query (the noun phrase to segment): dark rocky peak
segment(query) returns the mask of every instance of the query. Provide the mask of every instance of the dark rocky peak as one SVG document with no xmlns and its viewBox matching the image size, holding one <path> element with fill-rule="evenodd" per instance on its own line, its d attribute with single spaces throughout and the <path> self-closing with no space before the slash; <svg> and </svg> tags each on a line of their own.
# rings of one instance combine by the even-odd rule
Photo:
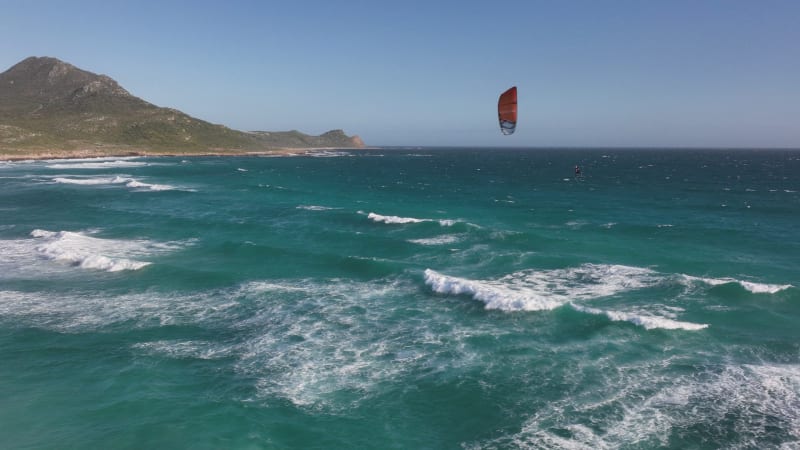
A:
<svg viewBox="0 0 800 450">
<path fill-rule="evenodd" d="M 59 98 L 78 97 L 90 94 L 104 93 L 109 95 L 126 96 L 131 95 L 115 81 L 109 77 L 82 70 L 70 64 L 52 57 L 29 57 L 0 74 L 0 98 L 9 99 L 15 98 L 41 102 L 48 102 Z"/>
</svg>

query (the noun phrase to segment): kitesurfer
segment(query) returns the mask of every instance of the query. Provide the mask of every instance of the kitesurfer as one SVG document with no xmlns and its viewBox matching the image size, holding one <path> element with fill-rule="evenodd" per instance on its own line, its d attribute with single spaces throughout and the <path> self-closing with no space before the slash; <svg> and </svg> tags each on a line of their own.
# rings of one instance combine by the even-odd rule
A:
<svg viewBox="0 0 800 450">
<path fill-rule="evenodd" d="M 577 165 L 576 164 L 574 171 L 575 169 L 575 175 L 576 177 L 581 175 L 581 170 L 579 166 Z"/>
</svg>

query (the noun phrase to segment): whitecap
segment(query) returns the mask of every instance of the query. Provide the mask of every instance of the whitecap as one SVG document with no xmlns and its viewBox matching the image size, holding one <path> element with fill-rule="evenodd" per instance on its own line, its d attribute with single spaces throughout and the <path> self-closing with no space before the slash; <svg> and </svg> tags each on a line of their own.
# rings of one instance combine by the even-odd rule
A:
<svg viewBox="0 0 800 450">
<path fill-rule="evenodd" d="M 57 163 L 48 165 L 45 167 L 52 169 L 97 169 L 120 168 L 130 168 L 148 166 L 148 163 L 137 161 L 116 160 L 112 161 L 90 162 Z"/>
<path fill-rule="evenodd" d="M 585 221 L 577 220 L 575 221 L 569 221 L 565 223 L 566 226 L 571 228 L 574 229 L 578 229 L 583 227 L 589 224 Z"/>
<path fill-rule="evenodd" d="M 420 219 L 408 217 L 390 216 L 384 216 L 371 212 L 368 214 L 368 218 L 376 222 L 390 224 L 396 224 L 419 223 L 428 221 L 430 220 L 424 219 Z"/>
<path fill-rule="evenodd" d="M 154 341 L 135 344 L 131 347 L 135 349 L 144 351 L 150 354 L 168 357 L 175 359 L 200 359 L 207 360 L 220 359 L 235 356 L 235 349 L 231 346 L 221 345 L 207 341 L 189 341 L 164 340 L 160 341 Z"/>
<path fill-rule="evenodd" d="M 729 284 L 738 284 L 743 288 L 748 291 L 755 294 L 760 294 L 764 293 L 773 294 L 794 287 L 790 284 L 769 284 L 740 280 L 728 277 L 724 278 L 708 278 L 686 275 L 682 275 L 682 278 L 685 284 L 691 285 L 697 283 L 702 283 L 714 286 Z"/>
<path fill-rule="evenodd" d="M 64 184 L 87 185 L 94 185 L 113 184 L 124 181 L 114 181 L 117 179 L 109 177 L 89 178 L 75 178 L 57 177 L 52 180 L 57 183 Z"/>
<path fill-rule="evenodd" d="M 330 210 L 339 209 L 337 208 L 330 207 L 315 205 L 299 205 L 295 208 L 297 209 L 313 211 L 326 211 Z"/>
<path fill-rule="evenodd" d="M 322 150 L 320 151 L 309 151 L 304 154 L 312 157 L 323 157 L 325 158 L 338 157 L 355 156 L 349 152 L 339 151 Z"/>
<path fill-rule="evenodd" d="M 580 267 L 539 271 L 531 270 L 516 272 L 494 280 L 473 280 L 445 275 L 430 269 L 424 271 L 425 282 L 437 293 L 453 295 L 467 295 L 484 303 L 487 309 L 498 309 L 506 311 L 525 311 L 552 310 L 574 300 L 588 300 L 613 295 L 617 293 L 651 286 L 659 282 L 660 278 L 650 269 L 618 265 L 585 264 Z"/>
<path fill-rule="evenodd" d="M 390 224 L 405 224 L 414 223 L 433 222 L 437 222 L 442 226 L 452 226 L 456 224 L 457 220 L 445 219 L 422 219 L 410 217 L 388 216 L 378 214 L 371 212 L 366 216 L 375 222 Z"/>
<path fill-rule="evenodd" d="M 137 270 L 147 266 L 150 262 L 134 259 L 130 257 L 146 257 L 155 253 L 175 249 L 176 244 L 165 244 L 144 240 L 132 240 L 104 239 L 90 236 L 84 233 L 65 231 L 56 232 L 37 229 L 32 231 L 31 235 L 34 239 L 34 252 L 44 259 L 63 262 L 86 269 L 92 269 L 113 272 L 127 270 Z"/>
<path fill-rule="evenodd" d="M 459 242 L 462 238 L 456 235 L 441 235 L 431 238 L 409 239 L 408 242 L 421 245 L 429 246 L 449 244 Z"/>
<path fill-rule="evenodd" d="M 237 303 L 224 298 L 220 301 L 219 292 L 215 292 L 180 295 L 169 293 L 147 292 L 113 295 L 106 292 L 79 291 L 55 295 L 45 292 L 0 291 L 0 317 L 14 319 L 32 326 L 55 330 L 62 332 L 83 332 L 121 323 L 126 323 L 134 328 L 152 326 L 156 324 L 161 326 L 190 323 L 201 323 L 207 320 L 217 322 L 229 316 Z M 165 345 L 155 345 L 163 350 Z"/>
<path fill-rule="evenodd" d="M 178 189 L 174 186 L 163 184 L 153 184 L 142 182 L 133 178 L 119 175 L 111 177 L 96 177 L 78 178 L 56 177 L 52 179 L 55 183 L 81 185 L 110 185 L 123 184 L 127 187 L 140 190 L 161 191 Z"/>
<path fill-rule="evenodd" d="M 152 184 L 141 182 L 136 180 L 132 180 L 125 184 L 127 187 L 132 188 L 144 189 L 152 191 L 164 191 L 177 189 L 174 186 L 162 184 Z"/>
<path fill-rule="evenodd" d="M 517 291 L 515 289 L 491 282 L 470 280 L 465 278 L 447 276 L 427 268 L 424 273 L 426 283 L 437 293 L 453 295 L 467 295 L 484 303 L 487 309 L 498 309 L 509 311 L 527 310 L 531 311 L 557 308 L 563 304 L 554 299 L 531 293 Z"/>
<path fill-rule="evenodd" d="M 448 334 L 444 337 L 431 331 L 430 325 L 438 320 L 418 320 L 403 313 L 404 320 L 394 320 L 400 310 L 407 311 L 408 305 L 400 306 L 394 299 L 403 298 L 413 286 L 406 281 L 386 280 L 371 282 L 332 279 L 328 280 L 280 280 L 248 283 L 240 288 L 241 295 L 253 301 L 265 299 L 259 306 L 257 315 L 239 324 L 261 331 L 243 346 L 237 369 L 257 380 L 258 398 L 284 398 L 299 407 L 329 408 L 348 407 L 371 394 L 377 387 L 410 371 L 417 370 L 422 363 L 431 371 L 443 363 L 453 366 L 470 361 L 468 355 L 445 344 L 461 337 Z M 440 359 L 439 352 L 446 352 L 446 359 Z M 282 301 L 270 301 L 277 295 Z M 388 302 L 379 307 L 375 302 Z"/>
<path fill-rule="evenodd" d="M 43 160 L 47 163 L 69 163 L 92 162 L 120 161 L 127 161 L 142 158 L 139 156 L 129 156 L 125 157 L 121 156 L 108 156 L 104 157 L 97 157 L 75 158 L 60 158 Z"/>
<path fill-rule="evenodd" d="M 570 306 L 577 311 L 595 315 L 603 315 L 613 321 L 626 321 L 642 327 L 648 330 L 655 329 L 671 329 L 669 330 L 679 329 L 693 331 L 707 328 L 708 324 L 700 324 L 678 321 L 668 318 L 656 316 L 649 314 L 642 314 L 605 310 L 578 305 L 571 303 Z"/>
<path fill-rule="evenodd" d="M 800 365 L 728 365 L 700 370 L 677 376 L 664 376 L 663 367 L 671 363 L 669 359 L 617 366 L 603 385 L 548 402 L 533 412 L 517 431 L 484 441 L 462 444 L 463 448 L 602 449 L 637 447 L 645 448 L 668 447 L 673 434 L 686 435 L 688 429 L 699 438 L 708 437 L 711 445 L 715 434 L 723 432 L 727 448 L 777 448 L 776 439 L 784 442 L 780 448 L 794 448 L 800 437 Z M 620 414 L 608 414 L 609 407 Z M 585 421 L 592 423 L 592 427 L 584 426 Z"/>
<path fill-rule="evenodd" d="M 108 292 L 70 291 L 54 295 L 48 292 L 0 291 L 0 318 L 63 332 L 83 332 L 121 324 L 128 328 L 210 323 L 216 329 L 222 326 L 237 330 L 244 339 L 235 341 L 170 339 L 135 343 L 132 348 L 145 357 L 149 356 L 182 359 L 231 359 L 232 369 L 254 383 L 255 395 L 253 401 L 284 399 L 297 406 L 331 409 L 348 408 L 407 373 L 419 370 L 445 371 L 461 365 L 474 364 L 474 351 L 466 344 L 472 336 L 487 333 L 480 325 L 451 324 L 449 332 L 442 334 L 433 327 L 448 320 L 447 316 L 436 317 L 437 311 L 414 312 L 413 306 L 398 301 L 416 288 L 411 282 L 391 279 L 366 282 L 337 279 L 281 279 L 249 282 L 233 288 L 183 293 L 150 291 L 117 295 Z"/>
</svg>

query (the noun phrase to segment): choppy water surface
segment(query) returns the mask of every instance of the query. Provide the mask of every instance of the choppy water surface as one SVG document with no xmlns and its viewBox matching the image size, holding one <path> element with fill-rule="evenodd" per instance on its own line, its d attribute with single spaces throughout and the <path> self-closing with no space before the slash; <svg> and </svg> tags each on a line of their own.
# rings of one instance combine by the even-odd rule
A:
<svg viewBox="0 0 800 450">
<path fill-rule="evenodd" d="M 0 448 L 798 448 L 800 437 L 800 152 L 773 151 L 421 149 L 324 152 L 284 158 L 128 158 L 0 163 Z M 582 166 L 582 177 L 572 175 L 575 164 Z"/>
</svg>

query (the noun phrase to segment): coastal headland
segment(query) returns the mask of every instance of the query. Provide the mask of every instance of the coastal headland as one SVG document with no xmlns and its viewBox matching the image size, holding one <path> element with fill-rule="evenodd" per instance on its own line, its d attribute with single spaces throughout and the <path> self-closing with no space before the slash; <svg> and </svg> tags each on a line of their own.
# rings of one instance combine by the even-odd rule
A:
<svg viewBox="0 0 800 450">
<path fill-rule="evenodd" d="M 195 118 L 176 109 L 156 106 L 131 94 L 110 77 L 89 72 L 57 59 L 48 57 L 29 57 L 0 74 L 0 160 L 12 160 L 122 156 L 288 155 L 323 149 L 366 148 L 359 136 L 349 136 L 338 128 L 319 135 L 309 135 L 296 130 L 286 131 L 241 131 Z"/>
</svg>

